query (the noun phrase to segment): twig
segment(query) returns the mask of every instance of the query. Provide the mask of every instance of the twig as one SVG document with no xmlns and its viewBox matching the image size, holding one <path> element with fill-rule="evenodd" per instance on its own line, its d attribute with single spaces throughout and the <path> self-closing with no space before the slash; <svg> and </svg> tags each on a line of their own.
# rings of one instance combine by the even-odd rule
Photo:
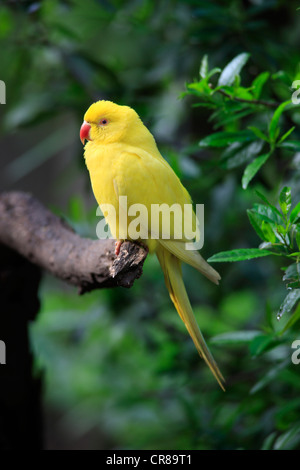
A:
<svg viewBox="0 0 300 470">
<path fill-rule="evenodd" d="M 233 96 L 226 92 L 220 89 L 216 91 L 218 92 L 229 99 L 243 103 L 252 104 L 261 105 L 272 108 L 276 108 L 278 107 L 280 103 L 266 101 L 264 100 L 255 100 L 257 99 L 249 100 L 240 98 Z"/>
</svg>

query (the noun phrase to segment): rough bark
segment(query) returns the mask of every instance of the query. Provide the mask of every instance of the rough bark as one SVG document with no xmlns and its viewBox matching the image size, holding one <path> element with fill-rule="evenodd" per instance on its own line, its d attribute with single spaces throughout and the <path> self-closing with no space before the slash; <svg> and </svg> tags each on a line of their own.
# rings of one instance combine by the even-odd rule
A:
<svg viewBox="0 0 300 470">
<path fill-rule="evenodd" d="M 66 222 L 49 211 L 31 195 L 23 192 L 8 192 L 0 194 L 0 242 L 14 250 L 26 258 L 31 262 L 45 269 L 57 277 L 78 287 L 81 294 L 85 292 L 100 288 L 121 286 L 126 287 L 131 287 L 135 279 L 142 275 L 142 267 L 148 251 L 142 246 L 127 241 L 122 244 L 120 253 L 117 258 L 114 253 L 114 240 L 93 240 L 79 237 L 66 223 Z"/>
</svg>

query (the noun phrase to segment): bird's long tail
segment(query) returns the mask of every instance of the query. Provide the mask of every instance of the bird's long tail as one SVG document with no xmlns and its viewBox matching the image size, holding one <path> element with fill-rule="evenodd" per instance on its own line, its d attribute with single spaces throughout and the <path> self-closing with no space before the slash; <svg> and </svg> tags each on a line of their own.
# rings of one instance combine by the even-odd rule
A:
<svg viewBox="0 0 300 470">
<path fill-rule="evenodd" d="M 224 379 L 214 359 L 207 346 L 194 316 L 193 312 L 183 281 L 181 269 L 181 261 L 174 255 L 161 245 L 157 250 L 156 253 L 161 266 L 164 273 L 165 281 L 168 290 L 172 301 L 177 311 L 185 325 L 200 355 L 204 360 L 217 380 L 221 388 L 224 390 Z"/>
</svg>

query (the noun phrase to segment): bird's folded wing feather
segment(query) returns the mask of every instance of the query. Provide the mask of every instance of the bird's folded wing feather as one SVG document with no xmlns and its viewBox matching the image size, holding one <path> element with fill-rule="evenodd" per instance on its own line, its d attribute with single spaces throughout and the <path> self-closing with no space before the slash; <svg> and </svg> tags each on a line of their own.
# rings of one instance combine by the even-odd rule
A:
<svg viewBox="0 0 300 470">
<path fill-rule="evenodd" d="M 137 203 L 142 204 L 147 208 L 148 220 L 144 220 L 145 224 L 156 238 L 163 238 L 163 231 L 162 220 L 158 217 L 151 217 L 151 210 L 154 210 L 153 205 L 159 205 L 166 204 L 169 208 L 177 203 L 176 216 L 171 216 L 170 231 L 171 238 L 181 241 L 188 241 L 191 237 L 186 228 L 182 226 L 184 205 L 191 204 L 191 198 L 172 169 L 163 158 L 154 157 L 145 151 L 138 149 L 138 152 L 122 152 L 116 163 L 113 173 L 115 190 L 118 196 L 127 196 L 127 207 Z M 195 223 L 195 215 L 192 211 L 192 219 Z M 182 219 L 177 211 L 181 212 Z"/>
<path fill-rule="evenodd" d="M 191 204 L 191 199 L 188 193 L 181 183 L 179 179 L 165 160 L 162 158 L 153 157 L 144 151 L 140 150 L 137 152 L 123 152 L 117 162 L 117 167 L 114 172 L 114 185 L 117 196 L 127 196 L 127 203 L 128 207 L 133 204 L 140 203 L 146 206 L 148 213 L 148 220 L 141 220 L 141 224 L 145 230 L 151 228 L 151 234 L 157 238 L 160 245 L 178 258 L 186 263 L 191 265 L 198 270 L 213 282 L 217 284 L 220 279 L 219 275 L 202 257 L 198 251 L 184 249 L 187 240 L 184 236 L 184 231 L 180 223 L 174 224 L 174 231 L 171 230 L 171 239 L 163 239 L 161 223 L 154 218 L 151 219 L 151 204 L 166 204 L 171 206 L 175 203 L 179 204 L 183 209 L 184 204 Z"/>
</svg>

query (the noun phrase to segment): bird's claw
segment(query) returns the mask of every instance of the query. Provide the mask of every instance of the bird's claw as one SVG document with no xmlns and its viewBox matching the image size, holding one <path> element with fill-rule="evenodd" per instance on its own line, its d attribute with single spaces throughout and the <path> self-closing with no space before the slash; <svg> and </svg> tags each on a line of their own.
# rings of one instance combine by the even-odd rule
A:
<svg viewBox="0 0 300 470">
<path fill-rule="evenodd" d="M 115 255 L 117 256 L 119 255 L 121 246 L 123 242 L 122 240 L 117 240 L 115 243 Z"/>
</svg>

